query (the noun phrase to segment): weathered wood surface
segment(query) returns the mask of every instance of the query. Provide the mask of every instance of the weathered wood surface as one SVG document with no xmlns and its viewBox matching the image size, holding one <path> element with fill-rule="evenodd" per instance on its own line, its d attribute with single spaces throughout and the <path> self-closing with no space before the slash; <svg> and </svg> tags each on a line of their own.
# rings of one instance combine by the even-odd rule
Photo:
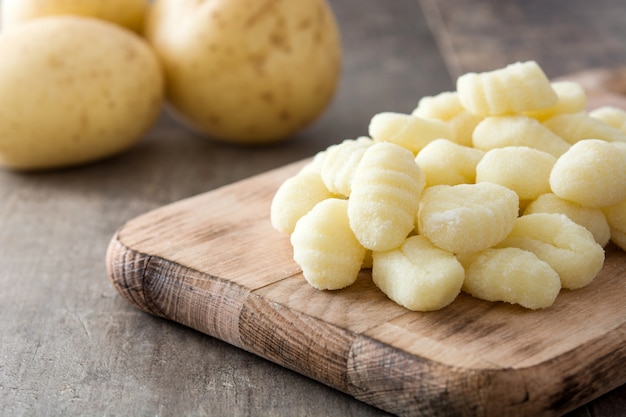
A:
<svg viewBox="0 0 626 417">
<path fill-rule="evenodd" d="M 278 186 L 303 164 L 295 164 L 173 204 L 135 218 L 121 228 L 110 244 L 107 263 L 112 281 L 122 296 L 147 312 L 179 322 L 299 372 L 395 414 L 407 416 L 559 416 L 626 382 L 626 255 L 619 247 L 608 247 L 605 267 L 592 284 L 578 291 L 563 291 L 552 308 L 534 312 L 504 303 L 488 303 L 463 295 L 443 310 L 427 313 L 410 312 L 388 300 L 373 284 L 369 272 L 363 271 L 356 285 L 334 292 L 315 291 L 303 278 L 291 255 L 289 238 L 272 230 L 269 219 L 270 201 Z"/>
<path fill-rule="evenodd" d="M 217 416 L 281 415 L 296 416 L 380 416 L 388 414 L 344 394 L 195 330 L 143 313 L 119 297 L 107 278 L 104 257 L 110 239 L 122 223 L 150 210 L 310 156 L 330 144 L 365 133 L 370 116 L 384 110 L 410 111 L 421 96 L 453 88 L 453 81 L 459 73 L 537 56 L 551 77 L 595 67 L 622 65 L 626 35 L 626 3 L 609 0 L 590 1 L 438 1 L 437 20 L 426 2 L 374 0 L 330 0 L 340 22 L 345 47 L 343 80 L 338 95 L 326 114 L 319 121 L 284 145 L 256 149 L 220 145 L 195 136 L 164 115 L 138 146 L 121 156 L 84 167 L 30 175 L 0 172 L 0 416 L 55 415 L 152 416 L 156 415 Z M 617 417 L 626 409 L 626 387 L 621 387 L 567 415 L 571 417 Z M 528 42 L 530 25 L 539 33 L 554 31 L 556 23 L 562 35 Z"/>
</svg>

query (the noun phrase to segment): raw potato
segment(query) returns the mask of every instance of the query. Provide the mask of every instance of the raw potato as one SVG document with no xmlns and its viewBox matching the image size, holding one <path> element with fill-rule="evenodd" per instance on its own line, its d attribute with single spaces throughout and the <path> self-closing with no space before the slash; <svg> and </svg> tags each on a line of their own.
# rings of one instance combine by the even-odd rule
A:
<svg viewBox="0 0 626 417">
<path fill-rule="evenodd" d="M 132 146 L 152 124 L 158 115 L 162 104 L 163 86 L 162 75 L 157 59 L 147 44 L 138 36 L 111 23 L 89 18 L 65 16 L 40 18 L 0 33 L 0 98 L 0 164 L 10 168 L 24 170 L 53 168 L 86 163 L 116 154 Z"/>
<path fill-rule="evenodd" d="M 477 298 L 489 301 L 501 301 L 520 305 L 530 309 L 541 309 L 550 307 L 554 302 L 561 289 L 559 276 L 548 264 L 537 257 L 534 253 L 517 248 L 489 248 L 475 254 L 459 257 L 460 261 L 465 266 L 466 275 L 462 290 Z"/>
<path fill-rule="evenodd" d="M 120 25 L 137 33 L 142 33 L 143 25 L 148 6 L 148 0 L 1 0 L 0 5 L 1 11 L 0 18 L 2 28 L 6 29 L 30 20 L 36 18 L 55 15 L 76 15 L 101 19 Z"/>
<path fill-rule="evenodd" d="M 398 249 L 382 252 L 374 252 L 372 274 L 373 282 L 391 299 L 397 303 L 411 310 L 418 311 L 430 311 L 442 308 L 450 304 L 459 293 L 463 284 L 465 273 L 463 267 L 452 253 L 445 251 L 434 246 L 429 240 L 422 236 L 411 236 Z"/>
<path fill-rule="evenodd" d="M 199 2 L 195 0 L 156 0 L 148 12 L 145 35 L 156 50 L 163 64 L 168 86 L 168 99 L 176 116 L 189 126 L 211 137 L 227 142 L 261 144 L 283 140 L 312 122 L 329 104 L 339 83 L 341 60 L 341 48 L 338 29 L 332 11 L 324 0 L 278 0 L 270 2 L 239 0 L 219 0 Z"/>
</svg>

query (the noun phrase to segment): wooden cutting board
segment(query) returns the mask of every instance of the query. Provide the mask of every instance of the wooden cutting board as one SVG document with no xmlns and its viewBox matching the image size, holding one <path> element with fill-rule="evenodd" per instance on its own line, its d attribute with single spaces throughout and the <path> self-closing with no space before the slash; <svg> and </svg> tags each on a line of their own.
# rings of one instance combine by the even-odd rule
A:
<svg viewBox="0 0 626 417">
<path fill-rule="evenodd" d="M 511 304 L 485 302 L 463 294 L 445 309 L 427 313 L 411 312 L 388 300 L 372 283 L 370 273 L 363 270 L 354 286 L 338 291 L 317 291 L 306 283 L 292 257 L 289 237 L 273 230 L 269 220 L 270 201 L 279 185 L 302 166 L 300 162 L 160 208 L 125 223 L 111 240 L 107 256 L 107 267 L 112 283 L 123 297 L 143 311 L 186 325 L 317 380 L 398 416 L 554 416 L 563 414 L 626 382 L 626 254 L 614 245 L 607 246 L 605 267 L 591 285 L 576 291 L 562 291 L 552 308 L 534 312 Z"/>
</svg>

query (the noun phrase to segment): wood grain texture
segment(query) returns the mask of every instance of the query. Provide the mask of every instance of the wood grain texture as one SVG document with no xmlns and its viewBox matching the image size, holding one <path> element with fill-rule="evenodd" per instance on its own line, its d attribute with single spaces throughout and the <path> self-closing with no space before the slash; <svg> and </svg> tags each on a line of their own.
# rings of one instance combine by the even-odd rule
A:
<svg viewBox="0 0 626 417">
<path fill-rule="evenodd" d="M 552 308 L 534 312 L 509 304 L 484 302 L 463 294 L 448 307 L 431 313 L 413 313 L 388 300 L 373 284 L 369 272 L 362 272 L 355 286 L 332 292 L 317 291 L 307 284 L 291 256 L 288 237 L 270 229 L 269 204 L 278 185 L 303 165 L 299 162 L 150 212 L 129 221 L 112 240 L 108 255 L 110 277 L 122 295 L 138 307 L 219 338 L 394 414 L 432 416 L 561 415 L 626 382 L 626 314 L 624 277 L 626 273 L 626 255 L 613 245 L 608 247 L 604 269 L 590 286 L 574 291 L 563 291 Z"/>
</svg>

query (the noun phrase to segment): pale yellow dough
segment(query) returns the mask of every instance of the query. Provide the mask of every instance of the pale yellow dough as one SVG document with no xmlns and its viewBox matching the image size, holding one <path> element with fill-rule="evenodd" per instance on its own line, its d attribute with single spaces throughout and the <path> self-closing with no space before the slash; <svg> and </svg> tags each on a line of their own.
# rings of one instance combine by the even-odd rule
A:
<svg viewBox="0 0 626 417">
<path fill-rule="evenodd" d="M 556 161 L 555 157 L 545 152 L 532 148 L 520 146 L 509 146 L 511 147 L 498 148 L 488 151 L 476 166 L 476 182 L 490 182 L 504 186 L 516 192 L 521 200 L 534 200 L 542 194 L 550 192 L 549 180 L 551 171 Z"/>
<path fill-rule="evenodd" d="M 503 68 L 481 73 L 466 73 L 457 79 L 457 90 L 461 104 L 472 113 L 485 116 L 506 114 L 540 110 L 557 105 L 558 98 L 544 72 L 536 62 L 532 61 L 514 63 Z"/>
<path fill-rule="evenodd" d="M 550 176 L 550 185 L 553 193 L 562 198 L 586 207 L 602 207 L 612 205 L 626 199 L 626 152 L 622 151 L 609 142 L 595 139 L 589 139 L 577 142 L 564 154 L 556 161 Z"/>
<path fill-rule="evenodd" d="M 415 235 L 408 238 L 399 248 L 382 252 L 374 252 L 372 274 L 373 282 L 391 299 L 397 303 L 411 310 L 418 311 L 428 311 L 440 309 L 450 304 L 460 292 L 464 279 L 465 273 L 462 266 L 452 253 L 435 247 L 428 239 L 422 236 Z"/>
<path fill-rule="evenodd" d="M 620 202 L 602 209 L 607 219 L 607 221 L 610 227 L 611 238 L 610 239 L 622 249 L 626 251 L 626 199 Z"/>
<path fill-rule="evenodd" d="M 540 196 L 535 200 L 529 203 L 524 210 L 524 214 L 543 213 L 558 213 L 567 215 L 570 219 L 584 227 L 591 232 L 597 243 L 604 247 L 608 242 L 610 238 L 610 229 L 606 217 L 600 208 L 585 207 L 570 201 L 565 200 L 552 193 L 547 193 Z"/>
<path fill-rule="evenodd" d="M 390 142 L 396 144 L 405 148 L 416 154 L 425 146 L 432 141 L 439 138 L 445 138 L 453 140 L 453 132 L 450 126 L 442 121 L 435 119 L 428 119 L 412 115 L 389 112 L 383 112 L 375 115 L 371 120 L 369 126 L 369 134 L 376 142 Z"/>
<path fill-rule="evenodd" d="M 357 278 L 365 257 L 366 251 L 359 243 L 350 228 L 347 215 L 347 200 L 332 198 L 318 203 L 315 207 L 298 221 L 291 237 L 294 259 L 302 269 L 303 274 L 308 283 L 317 289 L 332 290 L 343 288 L 352 284 Z"/>
<path fill-rule="evenodd" d="M 472 134 L 472 145 L 478 149 L 487 150 L 509 146 L 525 146 L 544 151 L 556 157 L 560 156 L 569 149 L 570 144 L 554 133 L 535 119 L 522 115 L 509 115 L 505 116 L 498 116 L 488 117 L 482 120 L 475 128 Z"/>
<path fill-rule="evenodd" d="M 329 190 L 335 193 L 346 197 L 350 195 L 352 182 L 355 171 L 365 152 L 370 146 L 374 144 L 373 140 L 367 137 L 362 137 L 357 139 L 351 139 L 345 140 L 339 144 L 330 146 L 326 151 L 326 156 L 321 167 L 321 176 L 324 183 Z"/>
<path fill-rule="evenodd" d="M 476 252 L 495 245 L 505 238 L 513 227 L 518 211 L 519 198 L 514 191 L 500 185 L 485 182 L 477 184 L 461 184 L 453 186 L 441 185 L 430 187 L 424 190 L 420 204 L 418 216 L 419 232 L 431 240 L 436 246 L 454 253 Z"/>
<path fill-rule="evenodd" d="M 379 251 L 392 249 L 399 246 L 413 229 L 421 194 L 425 184 L 424 174 L 415 161 L 412 153 L 401 146 L 386 142 L 378 142 L 366 150 L 356 171 L 352 184 L 352 189 L 348 204 L 348 214 L 351 227 L 360 243 L 368 249 Z"/>
<path fill-rule="evenodd" d="M 313 171 L 303 171 L 283 182 L 273 197 L 270 209 L 270 219 L 273 227 L 280 232 L 288 234 L 292 233 L 298 220 L 307 213 L 318 203 L 326 199 L 333 197 L 333 193 L 329 191 L 323 182 L 320 175 Z"/>
<path fill-rule="evenodd" d="M 556 105 L 544 109 L 526 112 L 526 115 L 542 121 L 559 114 L 563 114 L 580 112 L 585 110 L 587 103 L 587 99 L 585 90 L 579 83 L 571 81 L 559 81 L 551 83 L 551 86 L 557 95 L 558 101 Z"/>
<path fill-rule="evenodd" d="M 529 309 L 543 309 L 552 306 L 561 289 L 560 279 L 558 275 L 549 264 L 538 258 L 534 253 L 517 248 L 508 247 L 499 249 L 489 248 L 477 253 L 459 258 L 465 268 L 466 275 L 462 290 L 477 298 L 489 301 L 501 301 L 520 305 Z"/>
<path fill-rule="evenodd" d="M 453 185 L 476 182 L 476 167 L 485 153 L 481 150 L 460 145 L 447 139 L 436 139 L 424 147 L 417 155 L 416 161 L 425 174 L 426 178 L 426 186 L 439 185 Z"/>
<path fill-rule="evenodd" d="M 536 213 L 519 217 L 515 222 L 514 228 L 506 239 L 497 246 L 502 247 L 515 247 L 533 252 L 536 256 L 549 264 L 559 275 L 562 287 L 568 289 L 575 289 L 583 287 L 589 284 L 603 267 L 604 259 L 604 250 L 595 240 L 589 231 L 562 214 L 548 213 Z"/>
</svg>

